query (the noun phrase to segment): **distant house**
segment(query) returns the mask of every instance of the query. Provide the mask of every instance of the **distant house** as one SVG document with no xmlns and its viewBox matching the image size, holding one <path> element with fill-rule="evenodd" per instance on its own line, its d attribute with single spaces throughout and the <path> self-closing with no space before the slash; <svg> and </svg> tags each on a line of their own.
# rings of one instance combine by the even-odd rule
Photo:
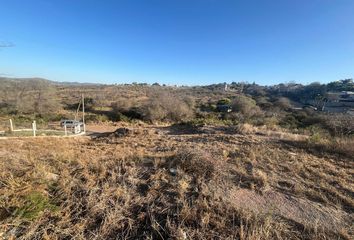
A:
<svg viewBox="0 0 354 240">
<path fill-rule="evenodd" d="M 344 91 L 340 92 L 331 92 L 327 93 L 327 98 L 329 102 L 354 102 L 354 92 L 348 91 Z"/>
<path fill-rule="evenodd" d="M 228 84 L 226 83 L 224 83 L 224 90 L 225 92 L 228 91 Z"/>
<path fill-rule="evenodd" d="M 343 113 L 347 113 L 351 114 L 354 110 L 354 92 L 348 91 L 343 91 L 341 92 L 330 92 L 326 94 L 327 101 L 324 107 L 324 111 L 331 112 Z"/>
</svg>

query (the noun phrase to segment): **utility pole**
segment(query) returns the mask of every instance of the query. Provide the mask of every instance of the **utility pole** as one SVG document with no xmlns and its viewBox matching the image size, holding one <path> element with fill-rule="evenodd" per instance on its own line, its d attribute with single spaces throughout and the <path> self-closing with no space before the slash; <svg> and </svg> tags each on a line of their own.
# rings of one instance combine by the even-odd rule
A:
<svg viewBox="0 0 354 240">
<path fill-rule="evenodd" d="M 84 94 L 82 94 L 82 114 L 83 128 L 83 132 L 86 133 L 85 118 L 85 109 L 84 98 Z"/>
<path fill-rule="evenodd" d="M 76 111 L 74 120 L 76 121 L 78 117 L 80 108 L 81 106 L 81 102 L 80 100 L 77 108 L 77 111 Z"/>
</svg>

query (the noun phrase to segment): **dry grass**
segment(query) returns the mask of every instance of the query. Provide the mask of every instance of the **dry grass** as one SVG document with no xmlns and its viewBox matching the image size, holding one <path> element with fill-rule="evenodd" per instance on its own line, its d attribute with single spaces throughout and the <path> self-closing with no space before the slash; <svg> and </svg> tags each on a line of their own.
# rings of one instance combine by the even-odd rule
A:
<svg viewBox="0 0 354 240">
<path fill-rule="evenodd" d="M 333 138 L 329 139 L 323 138 L 317 141 L 312 141 L 312 143 L 310 138 L 309 148 L 320 149 L 325 149 L 325 151 L 339 154 L 340 155 L 345 155 L 348 157 L 353 157 L 354 155 L 354 138 L 352 137 L 346 137 L 342 138 Z"/>
<path fill-rule="evenodd" d="M 353 212 L 353 160 L 344 154 L 306 149 L 305 141 L 288 141 L 271 139 L 265 136 L 229 134 L 226 129 L 216 130 L 211 134 L 190 134 L 178 135 L 170 133 L 170 129 L 147 126 L 133 128 L 128 136 L 117 138 L 112 136 L 94 139 L 79 138 L 75 139 L 11 139 L 0 142 L 0 238 L 45 239 L 349 239 L 354 235 L 350 225 Z"/>
</svg>

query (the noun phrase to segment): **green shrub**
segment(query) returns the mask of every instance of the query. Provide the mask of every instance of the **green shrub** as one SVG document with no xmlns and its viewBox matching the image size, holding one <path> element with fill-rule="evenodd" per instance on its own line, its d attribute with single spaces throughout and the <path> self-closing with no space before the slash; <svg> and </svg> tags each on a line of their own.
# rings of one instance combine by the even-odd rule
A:
<svg viewBox="0 0 354 240">
<path fill-rule="evenodd" d="M 18 208 L 15 212 L 14 215 L 31 221 L 37 218 L 43 211 L 48 210 L 53 212 L 58 210 L 58 207 L 50 202 L 48 198 L 46 196 L 39 192 L 34 191 L 25 196 L 24 200 L 23 205 Z"/>
<path fill-rule="evenodd" d="M 227 98 L 226 98 L 219 100 L 217 103 L 217 105 L 227 105 L 231 104 L 231 100 Z"/>
</svg>

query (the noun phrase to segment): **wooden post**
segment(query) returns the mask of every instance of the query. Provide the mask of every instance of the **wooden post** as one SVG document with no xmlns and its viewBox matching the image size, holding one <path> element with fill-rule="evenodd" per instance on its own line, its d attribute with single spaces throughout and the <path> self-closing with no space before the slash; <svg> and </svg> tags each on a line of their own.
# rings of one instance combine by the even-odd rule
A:
<svg viewBox="0 0 354 240">
<path fill-rule="evenodd" d="M 67 128 L 66 124 L 64 124 L 64 128 L 65 136 L 67 136 Z"/>
<path fill-rule="evenodd" d="M 83 128 L 83 132 L 86 133 L 85 118 L 85 109 L 84 98 L 84 94 L 82 94 L 82 112 L 83 110 L 82 114 Z"/>
<path fill-rule="evenodd" d="M 13 130 L 13 124 L 12 119 L 9 119 L 10 125 L 10 132 L 13 132 L 14 128 Z"/>
<path fill-rule="evenodd" d="M 36 135 L 36 121 L 33 121 L 32 126 L 33 134 L 34 138 Z"/>
</svg>

